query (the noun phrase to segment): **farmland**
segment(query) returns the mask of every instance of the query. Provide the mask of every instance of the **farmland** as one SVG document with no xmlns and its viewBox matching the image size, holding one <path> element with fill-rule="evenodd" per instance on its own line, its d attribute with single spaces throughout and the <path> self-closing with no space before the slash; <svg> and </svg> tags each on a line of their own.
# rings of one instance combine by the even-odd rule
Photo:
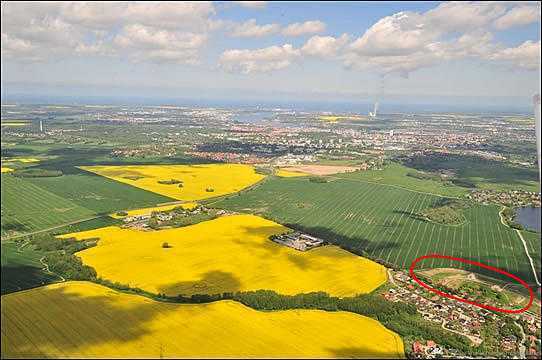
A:
<svg viewBox="0 0 542 360">
<path fill-rule="evenodd" d="M 226 292 L 268 289 L 283 294 L 294 294 L 315 291 L 324 291 L 335 296 L 348 296 L 372 291 L 386 281 L 386 268 L 367 259 L 356 256 L 335 246 L 326 246 L 302 252 L 268 241 L 269 236 L 287 231 L 282 225 L 251 215 L 235 215 L 222 217 L 186 227 L 147 232 L 116 227 L 108 227 L 79 233 L 62 235 L 63 239 L 73 237 L 80 239 L 100 237 L 97 246 L 78 253 L 83 262 L 95 268 L 99 276 L 105 279 L 140 288 L 149 292 L 170 295 L 213 294 Z M 165 240 L 171 248 L 165 249 L 161 246 Z"/>
<path fill-rule="evenodd" d="M 80 219 L 88 218 L 93 216 L 94 212 L 70 200 L 45 190 L 44 189 L 25 179 L 17 178 L 10 175 L 3 175 L 1 179 L 2 185 L 2 234 L 9 231 L 28 232 L 43 229 Z"/>
<path fill-rule="evenodd" d="M 261 312 L 232 301 L 223 301 L 209 304 L 187 305 L 160 303 L 138 296 L 119 293 L 95 284 L 80 282 L 70 282 L 2 296 L 2 355 L 8 358 L 37 357 L 319 357 L 380 357 L 403 358 L 403 343 L 397 335 L 370 318 L 347 312 L 329 312 L 317 310 L 297 310 Z"/>
<path fill-rule="evenodd" d="M 56 275 L 49 274 L 42 270 L 43 266 L 40 261 L 43 253 L 29 248 L 25 248 L 21 244 L 17 244 L 13 242 L 1 242 L 1 289 L 2 294 L 43 285 L 59 279 Z"/>
<path fill-rule="evenodd" d="M 118 218 L 116 219 L 122 218 L 126 216 L 130 216 L 145 215 L 150 214 L 155 211 L 168 211 L 173 209 L 177 207 L 181 207 L 185 209 L 191 209 L 195 207 L 197 203 L 188 202 L 190 203 L 178 203 L 166 205 L 152 207 L 136 209 L 125 211 L 126 215 L 122 216 L 115 213 L 109 214 L 113 218 Z"/>
<path fill-rule="evenodd" d="M 309 175 L 301 172 L 284 170 L 285 169 L 279 169 L 277 170 L 276 171 L 276 175 L 280 177 L 293 177 L 306 176 Z"/>
<path fill-rule="evenodd" d="M 451 184 L 449 185 L 437 180 L 428 180 L 415 178 L 408 175 L 414 170 L 398 163 L 392 162 L 386 166 L 381 170 L 370 170 L 351 173 L 336 174 L 335 176 L 341 178 L 379 184 L 383 184 L 407 189 L 417 191 L 426 192 L 438 195 L 454 197 L 459 197 L 468 193 L 468 189 Z"/>
<path fill-rule="evenodd" d="M 304 178 L 275 178 L 240 196 L 235 196 L 213 203 L 213 206 L 239 211 L 259 214 L 291 227 L 303 230 L 359 254 L 366 254 L 372 258 L 380 259 L 396 267 L 407 268 L 416 257 L 430 253 L 437 253 L 462 257 L 486 263 L 506 270 L 534 284 L 534 278 L 521 242 L 516 233 L 500 222 L 498 214 L 499 208 L 491 205 L 485 206 L 473 205 L 462 211 L 466 221 L 459 226 L 443 225 L 421 219 L 417 214 L 421 211 L 438 205 L 443 198 L 426 193 L 405 190 L 401 188 L 364 182 L 353 179 L 340 179 L 326 183 L 313 183 Z M 433 259 L 427 267 L 450 267 L 450 261 Z"/>
<path fill-rule="evenodd" d="M 105 178 L 78 170 L 73 173 L 51 178 L 20 178 L 5 174 L 1 177 L 2 187 L 2 234 L 24 233 L 46 229 L 68 223 L 95 217 L 99 214 L 134 207 L 141 207 L 169 201 L 172 199 L 128 186 Z"/>
<path fill-rule="evenodd" d="M 139 166 L 135 165 L 117 166 L 85 166 L 81 168 L 87 171 L 139 188 L 175 199 L 188 201 L 204 199 L 223 195 L 238 191 L 263 179 L 263 175 L 257 174 L 251 166 L 240 164 L 201 164 L 199 165 L 145 165 Z"/>
<path fill-rule="evenodd" d="M 487 159 L 475 156 L 468 156 L 457 154 L 440 154 L 436 153 L 423 156 L 416 156 L 405 159 L 404 162 L 407 166 L 420 170 L 428 171 L 451 170 L 456 174 L 457 179 L 463 179 L 481 189 L 506 190 L 513 190 L 538 191 L 539 189 L 537 168 L 525 168 L 503 163 L 502 161 Z"/>
<path fill-rule="evenodd" d="M 43 189 L 69 200 L 96 213 L 107 213 L 112 211 L 124 209 L 139 208 L 171 201 L 172 199 L 164 196 L 130 186 L 72 167 L 64 171 L 64 175 L 59 177 L 47 178 L 32 178 L 28 181 Z"/>
</svg>

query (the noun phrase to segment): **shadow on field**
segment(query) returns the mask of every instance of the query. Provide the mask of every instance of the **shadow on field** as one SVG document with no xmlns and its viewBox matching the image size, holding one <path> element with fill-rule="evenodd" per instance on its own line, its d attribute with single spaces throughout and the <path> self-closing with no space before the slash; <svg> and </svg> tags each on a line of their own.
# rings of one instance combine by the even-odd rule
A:
<svg viewBox="0 0 542 360">
<path fill-rule="evenodd" d="M 331 244 L 336 245 L 350 252 L 360 256 L 367 256 L 366 249 L 370 249 L 371 253 L 375 253 L 393 249 L 400 247 L 400 243 L 393 241 L 371 241 L 365 238 L 358 236 L 344 236 L 328 228 L 319 226 L 315 227 L 311 227 L 289 223 L 284 226 L 301 231 L 320 238 Z"/>
<path fill-rule="evenodd" d="M 2 157 L 21 157 L 31 155 L 36 153 L 38 152 L 33 149 L 25 148 L 2 148 L 1 153 Z"/>
<path fill-rule="evenodd" d="M 426 221 L 423 217 L 414 213 L 402 210 L 393 210 L 392 213 L 397 214 L 404 215 L 414 220 Z"/>
<path fill-rule="evenodd" d="M 365 347 L 357 346 L 359 347 L 348 347 L 328 349 L 327 350 L 333 353 L 335 358 L 354 358 L 377 359 L 381 358 L 386 359 L 396 359 L 399 355 L 395 352 L 384 352 L 376 351 L 372 349 Z M 365 337 L 370 336 L 369 334 L 357 334 L 361 337 Z"/>
<path fill-rule="evenodd" d="M 3 295 L 18 291 L 32 288 L 50 283 L 58 280 L 56 276 L 46 273 L 39 268 L 26 265 L 3 265 L 1 268 L 1 294 Z"/>
<path fill-rule="evenodd" d="M 30 231 L 30 229 L 26 225 L 19 222 L 11 221 L 10 222 L 9 220 L 2 223 L 1 228 L 2 233 L 9 231 L 23 232 Z M 8 216 L 8 214 L 4 214 L 4 216 Z"/>
<path fill-rule="evenodd" d="M 158 292 L 171 296 L 181 295 L 188 296 L 196 294 L 220 294 L 224 292 L 235 292 L 240 290 L 240 282 L 238 278 L 231 273 L 217 270 L 218 271 L 211 271 L 204 274 L 198 280 L 179 282 L 159 288 Z"/>
<path fill-rule="evenodd" d="M 107 357 L 115 355 L 111 353 L 91 354 L 85 353 L 86 347 L 105 345 L 117 342 L 124 343 L 136 340 L 153 332 L 148 328 L 156 317 L 166 315 L 170 311 L 174 311 L 179 307 L 166 305 L 151 301 L 131 301 L 130 297 L 119 299 L 120 294 L 101 286 L 104 291 L 91 292 L 84 295 L 74 292 L 77 288 L 70 288 L 70 283 L 65 283 L 58 287 L 45 287 L 32 290 L 31 294 L 12 294 L 2 298 L 2 340 L 9 339 L 10 346 L 2 350 L 2 357 L 10 358 L 17 357 L 50 357 L 70 355 L 76 357 L 100 356 Z M 41 353 L 40 349 L 58 349 L 66 353 Z M 16 314 L 24 312 L 24 321 L 18 320 Z"/>
</svg>

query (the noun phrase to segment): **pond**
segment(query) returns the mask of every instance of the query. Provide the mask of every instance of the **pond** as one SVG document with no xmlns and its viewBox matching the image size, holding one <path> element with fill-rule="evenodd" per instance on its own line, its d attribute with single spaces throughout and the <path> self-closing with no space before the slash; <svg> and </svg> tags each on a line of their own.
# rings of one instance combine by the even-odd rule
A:
<svg viewBox="0 0 542 360">
<path fill-rule="evenodd" d="M 517 209 L 516 214 L 516 222 L 520 224 L 525 228 L 539 232 L 541 231 L 541 207 L 523 207 Z"/>
</svg>

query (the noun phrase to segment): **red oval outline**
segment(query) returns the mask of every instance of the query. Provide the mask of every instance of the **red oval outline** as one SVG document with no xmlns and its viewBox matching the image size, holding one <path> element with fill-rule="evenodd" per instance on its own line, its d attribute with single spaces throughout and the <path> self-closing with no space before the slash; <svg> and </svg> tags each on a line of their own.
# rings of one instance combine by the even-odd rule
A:
<svg viewBox="0 0 542 360">
<path fill-rule="evenodd" d="M 524 312 L 530 308 L 534 299 L 534 294 L 532 288 L 524 281 L 518 277 L 503 270 L 481 263 L 461 258 L 437 254 L 429 254 L 417 258 L 412 263 L 409 269 L 409 273 L 412 279 L 424 288 L 441 296 L 489 310 L 506 313 L 520 313 Z M 515 280 L 528 290 L 530 296 L 529 303 L 524 308 L 518 309 L 504 309 L 480 303 L 455 296 L 441 291 L 430 286 L 417 278 L 414 273 L 414 269 L 417 263 L 427 258 L 447 259 L 478 266 L 507 276 Z"/>
</svg>

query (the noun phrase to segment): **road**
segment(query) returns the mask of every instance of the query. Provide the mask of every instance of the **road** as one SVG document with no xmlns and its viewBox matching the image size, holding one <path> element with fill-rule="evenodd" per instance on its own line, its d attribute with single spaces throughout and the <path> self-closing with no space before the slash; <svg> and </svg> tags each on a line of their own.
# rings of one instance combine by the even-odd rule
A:
<svg viewBox="0 0 542 360">
<path fill-rule="evenodd" d="M 526 254 L 529 259 L 530 263 L 535 279 L 536 282 L 538 286 L 541 286 L 541 284 L 538 278 L 537 273 L 535 269 L 533 260 L 529 253 L 526 242 L 521 233 L 519 230 L 515 229 L 515 230 L 522 242 L 524 247 L 525 251 Z"/>
<path fill-rule="evenodd" d="M 3 237 L 1 240 L 3 241 L 8 240 L 24 237 L 31 235 L 37 234 L 50 231 L 55 229 L 64 227 L 69 225 L 73 225 L 79 223 L 91 220 L 102 217 L 104 215 L 98 215 L 100 216 L 96 216 L 88 218 L 78 220 L 48 228 L 32 232 L 16 235 L 7 237 Z"/>
<path fill-rule="evenodd" d="M 520 343 L 518 346 L 521 360 L 526 358 L 526 349 L 525 344 L 524 346 L 526 340 L 526 336 L 524 332 L 523 327 L 521 326 L 516 322 L 513 323 L 520 329 L 522 336 L 522 338 Z"/>
<path fill-rule="evenodd" d="M 47 263 L 45 263 L 44 258 L 46 257 L 41 257 L 39 261 L 44 267 L 42 270 L 48 273 L 56 276 L 60 278 L 62 282 L 65 282 L 66 280 L 64 277 L 58 274 L 54 273 L 49 270 L 49 267 Z"/>
</svg>

